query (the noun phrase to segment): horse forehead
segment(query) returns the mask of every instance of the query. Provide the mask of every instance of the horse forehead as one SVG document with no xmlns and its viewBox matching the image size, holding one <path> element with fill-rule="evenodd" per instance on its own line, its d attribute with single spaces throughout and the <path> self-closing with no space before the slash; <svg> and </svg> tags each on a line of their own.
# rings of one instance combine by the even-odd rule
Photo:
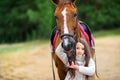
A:
<svg viewBox="0 0 120 80">
<path fill-rule="evenodd" d="M 66 15 L 67 12 L 65 7 L 62 12 L 61 12 L 63 16 Z"/>
<path fill-rule="evenodd" d="M 64 6 L 63 10 L 66 9 L 66 12 L 69 12 L 67 13 L 71 12 L 75 12 L 77 10 L 72 6 L 69 5 L 65 7 Z"/>
<path fill-rule="evenodd" d="M 71 12 L 75 12 L 76 10 L 76 8 L 72 5 L 65 5 L 57 7 L 55 13 L 57 14 L 61 14 L 64 9 L 66 9 L 66 12 L 69 12 L 67 13 Z"/>
</svg>

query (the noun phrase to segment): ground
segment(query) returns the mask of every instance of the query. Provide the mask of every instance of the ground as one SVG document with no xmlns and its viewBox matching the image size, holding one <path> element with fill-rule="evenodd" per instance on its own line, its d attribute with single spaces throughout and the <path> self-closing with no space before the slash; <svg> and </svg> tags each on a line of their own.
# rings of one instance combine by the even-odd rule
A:
<svg viewBox="0 0 120 80">
<path fill-rule="evenodd" d="M 39 45 L 39 44 L 36 46 L 30 48 L 32 49 L 25 51 L 24 50 L 18 51 L 20 50 L 10 53 L 4 54 L 0 54 L 0 80 L 53 80 L 52 72 L 52 68 L 51 57 L 49 44 L 43 44 Z M 100 78 L 96 80 L 120 80 L 120 48 L 120 37 L 105 37 L 103 38 L 99 38 L 95 39 L 96 45 L 96 54 L 97 66 L 97 70 L 99 77 Z M 6 47 L 6 45 L 2 45 L 0 48 Z M 59 80 L 57 75 L 57 71 L 56 74 L 57 80 Z"/>
</svg>

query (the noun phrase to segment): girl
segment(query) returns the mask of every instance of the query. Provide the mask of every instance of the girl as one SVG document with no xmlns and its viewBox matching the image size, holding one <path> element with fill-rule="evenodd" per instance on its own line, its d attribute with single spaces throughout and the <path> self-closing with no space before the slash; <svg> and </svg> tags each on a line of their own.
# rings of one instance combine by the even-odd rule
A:
<svg viewBox="0 0 120 80">
<path fill-rule="evenodd" d="M 68 71 L 67 74 L 65 78 L 65 80 L 86 80 L 87 77 L 85 76 L 92 76 L 95 72 L 95 64 L 93 60 L 90 56 L 90 51 L 89 46 L 86 41 L 81 38 L 80 37 L 76 43 L 76 59 L 75 64 L 73 61 L 71 65 L 68 63 L 68 61 L 66 53 L 64 53 L 64 51 L 62 47 L 61 46 L 61 42 L 56 49 L 56 54 L 67 67 L 70 68 L 75 69 L 75 77 L 71 77 Z"/>
</svg>

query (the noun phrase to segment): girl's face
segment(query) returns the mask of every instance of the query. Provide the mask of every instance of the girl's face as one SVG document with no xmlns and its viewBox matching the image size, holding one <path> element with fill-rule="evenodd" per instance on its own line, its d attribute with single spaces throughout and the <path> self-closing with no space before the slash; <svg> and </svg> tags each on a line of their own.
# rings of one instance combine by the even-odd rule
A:
<svg viewBox="0 0 120 80">
<path fill-rule="evenodd" d="M 76 48 L 76 56 L 82 56 L 84 53 L 84 45 L 82 43 L 78 42 L 77 41 Z"/>
</svg>

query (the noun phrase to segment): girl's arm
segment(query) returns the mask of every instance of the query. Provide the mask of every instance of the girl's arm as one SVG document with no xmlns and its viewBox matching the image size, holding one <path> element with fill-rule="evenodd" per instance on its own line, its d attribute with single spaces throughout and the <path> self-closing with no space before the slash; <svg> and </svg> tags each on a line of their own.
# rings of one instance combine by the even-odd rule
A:
<svg viewBox="0 0 120 80">
<path fill-rule="evenodd" d="M 83 66 L 79 66 L 79 72 L 86 75 L 92 76 L 95 72 L 95 63 L 91 57 L 88 65 L 88 67 Z"/>
<path fill-rule="evenodd" d="M 55 52 L 56 54 L 65 65 L 67 64 L 68 60 L 66 53 L 64 53 L 64 51 L 61 45 L 61 42 L 56 49 Z"/>
</svg>

